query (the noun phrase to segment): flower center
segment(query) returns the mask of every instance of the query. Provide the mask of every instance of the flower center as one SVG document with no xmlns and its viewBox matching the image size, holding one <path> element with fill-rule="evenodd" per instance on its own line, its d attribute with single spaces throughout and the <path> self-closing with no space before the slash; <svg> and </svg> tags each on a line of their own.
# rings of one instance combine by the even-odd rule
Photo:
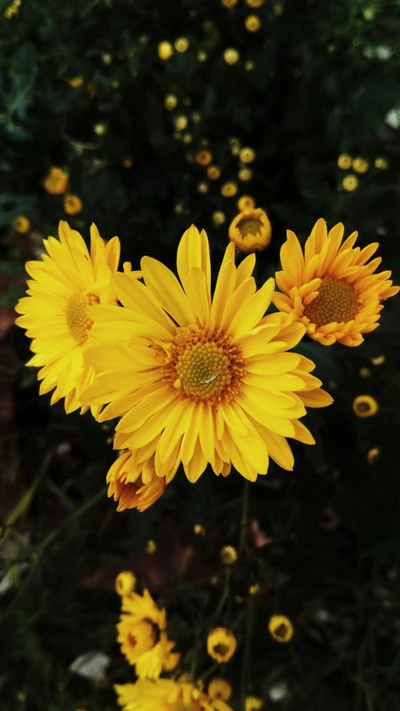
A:
<svg viewBox="0 0 400 711">
<path fill-rule="evenodd" d="M 347 322 L 355 318 L 359 306 L 358 297 L 352 286 L 343 280 L 328 277 L 322 280 L 319 290 L 318 296 L 305 308 L 304 315 L 313 323 L 318 327 L 334 322 L 338 323 Z"/>
<path fill-rule="evenodd" d="M 87 317 L 87 306 L 97 304 L 99 303 L 99 298 L 94 294 L 83 295 L 80 293 L 74 293 L 68 300 L 65 313 L 66 320 L 69 331 L 71 335 L 79 346 L 82 346 L 87 340 L 89 332 L 93 325 L 93 321 Z"/>
<path fill-rule="evenodd" d="M 219 643 L 214 646 L 214 652 L 219 655 L 221 656 L 225 656 L 228 652 L 229 651 L 229 647 L 225 644 L 221 643 Z"/>
<path fill-rule="evenodd" d="M 263 226 L 261 220 L 256 218 L 248 217 L 244 217 L 237 225 L 240 232 L 243 238 L 246 238 L 248 235 L 255 236 L 260 232 Z"/>
<path fill-rule="evenodd" d="M 169 351 L 167 377 L 173 386 L 185 396 L 196 401 L 204 401 L 211 405 L 215 405 L 222 401 L 231 401 L 241 388 L 241 379 L 244 373 L 244 363 L 242 355 L 232 343 L 231 338 L 227 333 L 207 327 L 190 326 L 180 329 Z"/>
</svg>

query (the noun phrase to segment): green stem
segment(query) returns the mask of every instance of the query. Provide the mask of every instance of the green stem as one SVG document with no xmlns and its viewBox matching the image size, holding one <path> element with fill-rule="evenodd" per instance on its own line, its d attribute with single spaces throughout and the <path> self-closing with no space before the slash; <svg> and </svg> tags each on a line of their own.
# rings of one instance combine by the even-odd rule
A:
<svg viewBox="0 0 400 711">
<path fill-rule="evenodd" d="M 250 595 L 247 605 L 247 612 L 245 624 L 245 638 L 243 656 L 241 673 L 240 692 L 240 707 L 241 711 L 245 711 L 245 702 L 247 689 L 251 650 L 253 618 L 253 601 Z"/>
</svg>

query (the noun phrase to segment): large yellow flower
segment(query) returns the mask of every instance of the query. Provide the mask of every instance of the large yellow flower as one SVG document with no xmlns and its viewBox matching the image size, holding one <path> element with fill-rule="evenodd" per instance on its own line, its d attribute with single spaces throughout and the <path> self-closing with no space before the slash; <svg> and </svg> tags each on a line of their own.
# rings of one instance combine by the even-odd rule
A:
<svg viewBox="0 0 400 711">
<path fill-rule="evenodd" d="M 233 711 L 220 697 L 212 699 L 202 691 L 201 686 L 189 682 L 175 681 L 171 679 L 159 679 L 155 681 L 140 679 L 134 684 L 115 685 L 115 689 L 118 696 L 118 703 L 123 707 L 124 711 Z"/>
<path fill-rule="evenodd" d="M 234 244 L 227 247 L 212 299 L 210 257 L 207 235 L 192 226 L 183 236 L 178 248 L 177 265 L 181 285 L 169 269 L 155 259 L 144 257 L 141 262 L 144 284 L 123 274 L 115 274 L 111 281 L 123 308 L 115 306 L 95 306 L 88 311 L 95 323 L 85 357 L 98 373 L 95 382 L 87 388 L 84 399 L 88 405 L 109 404 L 99 417 L 100 421 L 122 416 L 117 428 L 114 447 L 129 450 L 143 478 L 153 472 L 168 483 L 174 476 L 181 461 L 188 480 L 195 483 L 210 463 L 216 474 L 228 475 L 232 465 L 247 479 L 255 481 L 258 474 L 267 474 L 270 455 L 283 468 L 292 470 L 294 461 L 286 436 L 311 444 L 314 438 L 299 419 L 306 414 L 305 406 L 319 407 L 331 404 L 332 398 L 320 389 L 321 381 L 309 374 L 315 365 L 303 356 L 286 352 L 300 341 L 305 331 L 304 325 L 292 323 L 292 315 L 276 313 L 263 317 L 274 293 L 274 281 L 270 278 L 258 291 L 252 274 L 256 256 L 250 255 L 236 268 Z"/>
<path fill-rule="evenodd" d="M 135 665 L 137 676 L 155 679 L 159 677 L 165 665 L 170 668 L 171 655 L 174 643 L 167 638 L 166 609 L 159 609 L 146 588 L 142 595 L 132 592 L 128 595 L 122 597 L 122 613 L 117 628 L 118 633 L 117 640 L 121 646 L 121 650 L 130 664 Z"/>
<path fill-rule="evenodd" d="M 116 236 L 105 245 L 94 224 L 91 228 L 91 247 L 89 252 L 81 235 L 62 221 L 59 226 L 60 240 L 50 236 L 44 243 L 47 253 L 42 254 L 42 261 L 27 261 L 26 268 L 32 279 L 28 281 L 28 296 L 21 298 L 15 309 L 21 315 L 15 322 L 26 330 L 26 335 L 33 340 L 30 348 L 35 354 L 26 365 L 39 367 L 38 378 L 41 382 L 39 393 L 44 394 L 54 390 L 51 399 L 52 404 L 65 397 L 65 411 L 69 413 L 81 407 L 80 393 L 94 378 L 94 370 L 84 362 L 82 351 L 93 323 L 88 316 L 88 306 L 97 303 L 108 304 L 115 303 L 116 299 L 110 285 L 110 275 L 118 269 L 120 250 L 120 241 Z"/>
<path fill-rule="evenodd" d="M 324 345 L 331 345 L 337 341 L 348 346 L 358 346 L 364 341 L 362 334 L 370 332 L 377 328 L 384 300 L 398 293 L 400 287 L 392 287 L 391 271 L 375 272 L 381 261 L 380 257 L 370 260 L 378 247 L 378 243 L 371 244 L 362 249 L 354 246 L 358 233 L 354 232 L 342 243 L 345 228 L 342 223 L 337 224 L 328 233 L 326 222 L 319 218 L 305 244 L 304 253 L 295 234 L 289 230 L 286 241 L 280 250 L 282 271 L 276 273 L 277 285 L 283 293 L 275 293 L 273 300 L 279 310 L 294 315 L 295 319 L 305 325 L 310 336 Z"/>
</svg>

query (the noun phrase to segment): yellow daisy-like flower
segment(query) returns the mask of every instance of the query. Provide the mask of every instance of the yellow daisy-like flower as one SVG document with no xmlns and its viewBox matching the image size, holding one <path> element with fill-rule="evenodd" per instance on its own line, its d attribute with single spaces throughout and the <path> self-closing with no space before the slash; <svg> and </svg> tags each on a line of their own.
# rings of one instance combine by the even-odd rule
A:
<svg viewBox="0 0 400 711">
<path fill-rule="evenodd" d="M 108 496 L 114 498 L 118 503 L 117 511 L 134 508 L 143 511 L 147 509 L 157 501 L 165 491 L 166 486 L 165 479 L 158 477 L 155 472 L 154 464 L 152 459 L 144 459 L 137 453 L 128 450 L 122 454 L 118 458 L 111 467 L 107 475 L 108 491 Z"/>
<path fill-rule="evenodd" d="M 185 129 L 187 125 L 188 121 L 186 116 L 184 115 L 180 115 L 175 118 L 174 123 L 175 127 L 177 131 L 181 131 Z"/>
<path fill-rule="evenodd" d="M 166 42 L 168 41 L 164 41 L 158 44 L 158 46 L 157 51 L 159 58 L 163 60 L 164 61 L 168 60 L 174 53 L 174 50 L 171 44 L 172 43 Z"/>
<path fill-rule="evenodd" d="M 26 365 L 40 368 L 38 378 L 41 382 L 39 393 L 44 394 L 54 390 L 51 400 L 51 405 L 65 397 L 65 411 L 69 413 L 81 407 L 80 393 L 94 379 L 94 370 L 84 362 L 83 350 L 93 323 L 88 314 L 89 306 L 95 304 L 115 304 L 116 298 L 110 286 L 110 275 L 117 270 L 120 253 L 120 241 L 116 236 L 106 244 L 101 238 L 95 225 L 90 228 L 91 247 L 89 252 L 81 235 L 70 228 L 66 222 L 61 221 L 59 227 L 60 241 L 52 236 L 43 242 L 48 254 L 42 254 L 42 261 L 30 261 L 25 266 L 32 279 L 28 281 L 28 296 L 20 299 L 16 307 L 17 313 L 22 314 L 15 322 L 26 330 L 26 335 L 33 340 L 30 348 L 35 354 Z"/>
<path fill-rule="evenodd" d="M 249 163 L 253 162 L 255 158 L 255 150 L 249 147 L 244 147 L 240 149 L 239 153 L 239 157 L 242 163 L 248 164 Z"/>
<path fill-rule="evenodd" d="M 208 686 L 207 692 L 209 697 L 211 700 L 220 699 L 224 701 L 228 701 L 231 697 L 232 693 L 232 686 L 226 679 L 222 678 L 215 678 L 211 680 Z"/>
<path fill-rule="evenodd" d="M 225 214 L 221 211 L 215 211 L 212 215 L 212 221 L 215 227 L 216 226 L 220 226 L 224 223 L 226 219 Z"/>
<path fill-rule="evenodd" d="M 245 26 L 248 32 L 255 32 L 259 30 L 261 26 L 261 21 L 259 17 L 255 15 L 250 15 L 246 17 L 245 22 Z"/>
<path fill-rule="evenodd" d="M 212 165 L 210 165 L 207 169 L 207 175 L 210 180 L 216 180 L 220 178 L 221 174 L 221 170 L 218 166 Z"/>
<path fill-rule="evenodd" d="M 212 159 L 212 154 L 210 151 L 206 150 L 201 150 L 203 151 L 198 152 L 196 156 L 196 162 L 201 166 L 207 166 L 211 163 Z"/>
<path fill-rule="evenodd" d="M 239 53 L 236 49 L 230 48 L 229 48 L 224 51 L 224 58 L 225 62 L 229 65 L 233 65 L 237 63 L 239 59 Z"/>
<path fill-rule="evenodd" d="M 164 102 L 164 107 L 168 110 L 170 111 L 174 109 L 177 105 L 178 100 L 177 99 L 176 95 L 172 94 L 169 94 L 165 97 Z"/>
<path fill-rule="evenodd" d="M 378 411 L 379 407 L 377 401 L 372 397 L 368 395 L 360 395 L 355 398 L 353 402 L 353 410 L 357 417 L 362 418 L 366 418 L 374 416 Z"/>
<path fill-rule="evenodd" d="M 72 194 L 69 194 L 64 197 L 64 210 L 67 214 L 71 215 L 75 215 L 81 212 L 83 208 L 83 203 L 81 199 L 77 196 Z"/>
<path fill-rule="evenodd" d="M 56 167 L 52 167 L 49 172 L 47 176 L 43 182 L 43 186 L 48 193 L 54 195 L 60 195 L 66 192 L 68 186 L 68 182 L 69 178 L 67 173 L 66 173 L 60 168 Z"/>
<path fill-rule="evenodd" d="M 380 452 L 379 448 L 375 447 L 370 449 L 367 454 L 367 462 L 372 465 L 378 460 L 380 456 Z"/>
<path fill-rule="evenodd" d="M 263 700 L 261 698 L 253 696 L 248 696 L 245 700 L 245 711 L 259 711 L 263 708 L 264 704 Z"/>
<path fill-rule="evenodd" d="M 232 197 L 236 194 L 238 189 L 236 184 L 232 182 L 225 182 L 221 187 L 221 194 L 225 197 Z"/>
<path fill-rule="evenodd" d="M 293 626 L 289 618 L 285 616 L 281 615 L 273 615 L 270 619 L 268 624 L 268 628 L 271 635 L 275 640 L 281 643 L 289 642 L 293 635 Z"/>
<path fill-rule="evenodd" d="M 220 559 L 224 565 L 231 565 L 235 563 L 238 559 L 238 555 L 236 549 L 232 546 L 224 546 L 220 551 Z"/>
<path fill-rule="evenodd" d="M 186 52 L 189 46 L 189 40 L 185 37 L 181 37 L 176 39 L 174 43 L 174 47 L 177 52 L 182 53 Z"/>
<path fill-rule="evenodd" d="M 25 234 L 30 230 L 31 226 L 30 220 L 24 216 L 18 216 L 13 219 L 12 224 L 14 230 L 20 234 Z"/>
<path fill-rule="evenodd" d="M 351 167 L 353 159 L 352 159 L 351 155 L 347 154 L 341 154 L 338 158 L 337 163 L 338 167 L 343 170 L 347 170 Z"/>
<path fill-rule="evenodd" d="M 353 160 L 352 165 L 353 170 L 359 174 L 363 174 L 368 171 L 369 166 L 369 162 L 367 160 L 360 157 L 358 157 Z"/>
<path fill-rule="evenodd" d="M 238 173 L 238 175 L 239 179 L 243 182 L 248 182 L 252 179 L 253 175 L 252 169 L 248 168 L 242 168 Z"/>
<path fill-rule="evenodd" d="M 354 191 L 358 186 L 359 182 L 357 177 L 353 174 L 349 174 L 344 178 L 342 182 L 342 186 L 345 191 L 350 192 Z"/>
<path fill-rule="evenodd" d="M 115 448 L 131 450 L 134 465 L 142 465 L 142 477 L 153 472 L 169 484 L 181 463 L 190 482 L 195 483 L 210 463 L 216 474 L 229 475 L 232 465 L 247 479 L 254 481 L 258 474 L 267 474 L 269 455 L 283 468 L 291 470 L 295 462 L 285 437 L 292 437 L 306 443 L 315 443 L 310 433 L 298 419 L 306 414 L 305 406 L 320 407 L 330 404 L 333 399 L 320 389 L 321 381 L 309 374 L 315 364 L 300 355 L 286 352 L 300 341 L 305 331 L 303 324 L 294 324 L 291 315 L 276 313 L 264 316 L 274 293 L 274 279 L 269 279 L 258 291 L 252 274 L 255 264 L 255 255 L 250 255 L 236 268 L 234 244 L 227 247 L 212 299 L 210 254 L 207 235 L 193 226 L 184 233 L 178 248 L 177 265 L 180 282 L 168 268 L 153 258 L 145 257 L 140 261 L 144 283 L 120 272 L 112 277 L 112 286 L 123 307 L 97 306 L 90 309 L 88 316 L 96 322 L 91 334 L 91 346 L 85 350 L 86 362 L 99 373 L 84 395 L 87 405 L 108 405 L 99 417 L 100 421 L 122 416 L 116 428 Z"/>
<path fill-rule="evenodd" d="M 219 663 L 227 662 L 233 655 L 237 646 L 237 641 L 235 636 L 231 630 L 222 627 L 211 630 L 207 639 L 207 651 L 209 655 Z"/>
<path fill-rule="evenodd" d="M 237 207 L 240 213 L 241 212 L 242 212 L 254 210 L 255 207 L 255 203 L 254 198 L 248 195 L 244 195 L 239 198 L 237 202 Z"/>
<path fill-rule="evenodd" d="M 380 244 L 374 242 L 364 248 L 354 247 L 358 235 L 355 231 L 342 243 L 345 228 L 342 223 L 337 224 L 328 233 L 326 222 L 320 218 L 314 226 L 303 251 L 295 234 L 288 230 L 287 239 L 280 251 L 282 270 L 276 273 L 276 281 L 282 293 L 276 293 L 273 300 L 279 310 L 293 314 L 298 321 L 304 324 L 310 337 L 325 345 L 331 345 L 337 341 L 348 346 L 358 346 L 364 341 L 362 334 L 370 332 L 377 328 L 383 301 L 399 292 L 399 287 L 392 286 L 390 270 L 374 274 L 381 261 L 380 257 L 370 260 Z"/>
<path fill-rule="evenodd" d="M 374 164 L 376 168 L 380 170 L 384 170 L 388 169 L 389 165 L 388 161 L 385 158 L 381 157 L 377 157 L 375 160 Z"/>
<path fill-rule="evenodd" d="M 137 582 L 136 577 L 131 571 L 123 571 L 118 574 L 115 580 L 115 589 L 118 595 L 123 596 L 128 595 L 134 591 Z"/>
<path fill-rule="evenodd" d="M 167 636 L 166 613 L 165 609 L 159 609 L 147 589 L 143 589 L 143 596 L 133 592 L 128 596 L 122 597 L 122 613 L 117 628 L 118 633 L 117 640 L 121 647 L 121 651 L 131 665 L 135 665 L 136 673 L 139 677 L 155 679 L 159 677 L 169 654 L 175 644 L 169 641 Z"/>
<path fill-rule="evenodd" d="M 247 210 L 238 214 L 230 224 L 228 234 L 229 238 L 235 245 L 237 250 L 244 253 L 249 253 L 257 251 L 261 251 L 267 247 L 271 240 L 271 224 L 265 211 L 260 208 L 256 208 L 251 210 Z"/>
<path fill-rule="evenodd" d="M 118 696 L 118 703 L 126 711 L 233 711 L 224 701 L 218 698 L 212 699 L 202 691 L 201 685 L 194 684 L 189 681 L 177 681 L 170 679 L 159 679 L 152 681 L 145 679 L 139 679 L 135 684 L 115 685 L 115 690 Z"/>
</svg>

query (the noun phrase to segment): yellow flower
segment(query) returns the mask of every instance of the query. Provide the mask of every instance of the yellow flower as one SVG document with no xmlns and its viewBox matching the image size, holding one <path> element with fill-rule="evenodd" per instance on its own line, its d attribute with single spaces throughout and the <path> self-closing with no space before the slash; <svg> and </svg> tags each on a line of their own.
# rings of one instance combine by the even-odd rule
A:
<svg viewBox="0 0 400 711">
<path fill-rule="evenodd" d="M 207 175 L 210 180 L 216 180 L 220 178 L 221 174 L 221 169 L 217 166 L 213 165 L 209 165 L 207 169 Z"/>
<path fill-rule="evenodd" d="M 289 618 L 285 616 L 281 615 L 273 615 L 270 619 L 268 624 L 268 628 L 271 635 L 275 640 L 281 643 L 289 642 L 293 635 L 293 627 L 291 622 Z"/>
<path fill-rule="evenodd" d="M 158 608 L 147 589 L 144 589 L 142 596 L 133 592 L 128 596 L 122 597 L 122 613 L 117 628 L 118 633 L 117 640 L 121 647 L 121 651 L 131 665 L 135 665 L 137 677 L 155 679 L 160 676 L 169 653 L 175 644 L 168 640 L 166 628 L 166 611 Z"/>
<path fill-rule="evenodd" d="M 122 167 L 126 169 L 130 169 L 132 167 L 133 163 L 133 162 L 132 158 L 128 157 L 124 159 L 121 162 Z"/>
<path fill-rule="evenodd" d="M 107 125 L 104 123 L 103 122 L 99 122 L 94 125 L 94 129 L 93 129 L 96 134 L 96 135 L 100 136 L 100 137 L 105 135 L 107 132 Z"/>
<path fill-rule="evenodd" d="M 353 170 L 360 174 L 363 174 L 368 171 L 369 166 L 369 162 L 361 157 L 358 157 L 353 160 L 352 164 Z"/>
<path fill-rule="evenodd" d="M 246 29 L 250 32 L 255 32 L 259 30 L 261 26 L 261 21 L 259 17 L 255 15 L 250 15 L 246 17 L 245 21 L 245 25 Z"/>
<path fill-rule="evenodd" d="M 107 475 L 108 491 L 108 496 L 114 498 L 114 501 L 119 501 L 117 511 L 121 511 L 134 508 L 143 511 L 147 509 L 152 505 L 161 497 L 165 490 L 166 485 L 164 479 L 157 477 L 151 460 L 144 465 L 143 462 L 138 462 L 134 452 L 128 450 L 121 454 L 110 468 Z"/>
<path fill-rule="evenodd" d="M 212 153 L 208 150 L 202 150 L 196 154 L 196 162 L 201 166 L 207 166 L 211 163 L 212 159 Z"/>
<path fill-rule="evenodd" d="M 225 182 L 221 187 L 221 194 L 225 197 L 232 197 L 236 194 L 238 189 L 236 184 L 232 182 Z"/>
<path fill-rule="evenodd" d="M 118 696 L 118 703 L 126 711 L 233 711 L 222 699 L 212 699 L 202 691 L 201 684 L 197 685 L 183 679 L 176 681 L 172 679 L 161 678 L 154 681 L 147 679 L 140 679 L 134 684 L 115 685 L 115 690 Z"/>
<path fill-rule="evenodd" d="M 235 636 L 231 630 L 222 627 L 211 630 L 207 639 L 207 651 L 209 655 L 219 663 L 227 662 L 233 655 L 237 646 L 237 641 Z"/>
<path fill-rule="evenodd" d="M 174 109 L 177 105 L 177 97 L 173 94 L 169 94 L 165 97 L 164 102 L 164 107 L 168 110 L 170 111 Z"/>
<path fill-rule="evenodd" d="M 211 680 L 208 686 L 207 692 L 209 697 L 211 700 L 220 699 L 223 701 L 228 701 L 232 694 L 232 687 L 230 683 L 226 679 L 222 678 L 215 678 Z"/>
<path fill-rule="evenodd" d="M 136 584 L 136 578 L 134 574 L 130 571 L 123 571 L 116 576 L 115 583 L 115 589 L 118 595 L 123 596 L 128 595 L 134 591 Z"/>
<path fill-rule="evenodd" d="M 365 378 L 367 378 L 371 376 L 371 371 L 369 368 L 365 367 L 364 367 L 360 369 L 359 373 L 360 377 Z"/>
<path fill-rule="evenodd" d="M 239 53 L 236 49 L 230 48 L 229 48 L 224 51 L 224 58 L 225 62 L 229 65 L 233 65 L 237 63 L 239 59 Z"/>
<path fill-rule="evenodd" d="M 51 236 L 43 242 L 48 253 L 42 256 L 42 261 L 28 261 L 25 267 L 32 278 L 28 283 L 28 295 L 17 302 L 16 311 L 21 315 L 15 322 L 27 330 L 26 336 L 33 339 L 31 349 L 35 354 L 27 365 L 40 368 L 38 378 L 41 382 L 39 393 L 44 394 L 54 390 L 51 400 L 51 405 L 65 397 L 65 411 L 69 413 L 81 407 L 80 394 L 83 388 L 93 380 L 94 372 L 83 360 L 83 349 L 93 323 L 88 312 L 90 306 L 97 303 L 108 304 L 115 303 L 116 299 L 110 285 L 111 274 L 117 270 L 120 252 L 120 242 L 116 236 L 105 245 L 94 224 L 91 228 L 91 248 L 89 252 L 81 235 L 62 221 L 59 227 L 60 241 Z"/>
<path fill-rule="evenodd" d="M 238 214 L 231 223 L 229 227 L 229 238 L 235 245 L 238 251 L 245 253 L 260 251 L 267 247 L 271 240 L 271 224 L 265 211 L 260 208 L 255 208 Z"/>
<path fill-rule="evenodd" d="M 377 169 L 384 170 L 388 169 L 389 165 L 388 161 L 385 158 L 379 157 L 375 159 L 375 163 L 374 164 Z"/>
<path fill-rule="evenodd" d="M 163 60 L 167 60 L 174 54 L 174 50 L 172 46 L 169 42 L 165 41 L 162 42 L 158 44 L 158 54 L 159 58 Z"/>
<path fill-rule="evenodd" d="M 252 8 L 257 8 L 261 7 L 264 3 L 264 0 L 246 0 L 247 5 Z"/>
<path fill-rule="evenodd" d="M 174 47 L 177 52 L 182 53 L 186 52 L 189 46 L 189 42 L 187 38 L 183 37 L 181 37 L 176 39 L 174 43 Z"/>
<path fill-rule="evenodd" d="M 180 115 L 176 117 L 174 122 L 176 130 L 180 131 L 184 130 L 187 126 L 188 121 L 186 116 L 182 115 Z"/>
<path fill-rule="evenodd" d="M 154 540 L 150 539 L 147 543 L 145 548 L 145 552 L 148 554 L 153 554 L 156 552 L 157 548 L 157 546 Z"/>
<path fill-rule="evenodd" d="M 134 462 L 143 466 L 142 477 L 152 472 L 169 484 L 181 463 L 188 480 L 195 483 L 210 463 L 215 473 L 228 475 L 232 465 L 247 479 L 254 481 L 258 474 L 267 474 L 269 455 L 284 469 L 293 469 L 293 456 L 285 438 L 287 436 L 312 444 L 314 440 L 308 430 L 297 420 L 306 414 L 304 403 L 319 407 L 331 404 L 332 398 L 320 390 L 321 382 L 308 373 L 315 367 L 307 358 L 286 351 L 298 343 L 306 331 L 302 324 L 293 324 L 291 315 L 275 313 L 264 316 L 274 293 L 274 279 L 269 279 L 258 291 L 252 275 L 256 258 L 251 254 L 236 268 L 234 244 L 227 246 L 212 299 L 210 255 L 207 235 L 193 226 L 184 233 L 178 248 L 177 263 L 180 282 L 169 269 L 156 259 L 144 256 L 140 262 L 144 284 L 127 273 L 112 276 L 112 284 L 121 306 L 92 308 L 89 315 L 95 322 L 91 346 L 84 350 L 87 362 L 99 375 L 84 395 L 87 405 L 108 405 L 98 418 L 101 422 L 118 417 L 114 447 L 131 450 Z"/>
<path fill-rule="evenodd" d="M 386 362 L 384 361 L 386 360 L 384 355 L 383 354 L 375 358 L 371 358 L 370 361 L 373 365 L 378 366 L 379 366 Z"/>
<path fill-rule="evenodd" d="M 60 195 L 66 192 L 68 184 L 68 174 L 64 172 L 61 168 L 56 167 L 52 167 L 49 173 L 45 179 L 43 183 L 45 190 L 49 193 L 53 195 Z"/>
<path fill-rule="evenodd" d="M 224 546 L 220 551 L 220 558 L 223 564 L 228 565 L 232 565 L 237 561 L 238 555 L 236 549 L 232 546 Z"/>
<path fill-rule="evenodd" d="M 67 214 L 71 215 L 75 215 L 81 212 L 83 208 L 83 204 L 81 199 L 77 196 L 72 194 L 67 194 L 64 198 L 64 210 Z"/>
<path fill-rule="evenodd" d="M 337 163 L 338 167 L 343 170 L 347 170 L 351 167 L 353 159 L 352 158 L 349 154 L 341 154 L 338 158 Z"/>
<path fill-rule="evenodd" d="M 263 701 L 261 698 L 253 696 L 248 696 L 245 700 L 245 711 L 260 711 L 263 707 Z"/>
<path fill-rule="evenodd" d="M 255 150 L 249 147 L 242 147 L 239 153 L 239 157 L 242 163 L 246 163 L 245 164 L 253 162 L 255 158 Z"/>
<path fill-rule="evenodd" d="M 375 447 L 370 449 L 367 454 L 367 462 L 372 465 L 373 464 L 378 460 L 380 456 L 380 452 L 379 448 Z"/>
<path fill-rule="evenodd" d="M 240 197 L 238 201 L 237 202 L 237 207 L 240 213 L 241 212 L 242 212 L 254 210 L 255 206 L 255 202 L 253 198 L 252 197 L 248 195 L 243 195 L 245 196 Z"/>
<path fill-rule="evenodd" d="M 203 525 L 201 524 L 195 524 L 193 530 L 196 535 L 204 536 L 206 535 L 206 531 Z"/>
<path fill-rule="evenodd" d="M 325 345 L 331 345 L 337 341 L 348 346 L 359 346 L 364 340 L 362 334 L 370 332 L 377 328 L 383 301 L 397 293 L 399 288 L 393 287 L 389 271 L 374 273 L 382 260 L 377 258 L 368 262 L 379 246 L 377 242 L 362 248 L 353 248 L 359 234 L 355 231 L 342 243 L 345 228 L 342 223 L 335 225 L 328 233 L 326 222 L 320 218 L 316 223 L 305 245 L 304 254 L 296 235 L 288 230 L 287 239 L 280 251 L 282 270 L 276 273 L 276 282 L 283 294 L 275 293 L 274 302 L 280 311 L 293 314 L 298 321 L 304 324 L 310 337 Z"/>
<path fill-rule="evenodd" d="M 379 408 L 376 400 L 372 397 L 368 395 L 359 395 L 354 399 L 353 404 L 353 410 L 356 415 L 360 418 L 368 418 L 373 416 L 377 413 Z"/>
<path fill-rule="evenodd" d="M 18 216 L 13 219 L 12 224 L 14 230 L 20 234 L 25 234 L 30 230 L 31 226 L 30 220 L 24 216 Z"/>
<path fill-rule="evenodd" d="M 243 168 L 239 171 L 238 175 L 239 179 L 244 182 L 247 182 L 251 180 L 253 176 L 253 173 L 251 169 L 247 168 Z"/>
<path fill-rule="evenodd" d="M 226 219 L 225 214 L 221 211 L 215 211 L 212 215 L 212 221 L 215 227 L 216 226 L 220 226 L 224 223 Z"/>
<path fill-rule="evenodd" d="M 73 77 L 69 81 L 69 85 L 73 88 L 78 88 L 82 86 L 84 82 L 84 80 L 82 76 L 81 75 Z"/>
<path fill-rule="evenodd" d="M 222 0 L 222 2 L 223 6 L 229 8 L 233 7 L 237 4 L 238 0 Z"/>
<path fill-rule="evenodd" d="M 359 182 L 358 183 L 358 178 L 353 174 L 349 174 L 343 179 L 342 184 L 343 189 L 349 192 L 351 192 L 355 190 L 358 186 Z"/>
</svg>

